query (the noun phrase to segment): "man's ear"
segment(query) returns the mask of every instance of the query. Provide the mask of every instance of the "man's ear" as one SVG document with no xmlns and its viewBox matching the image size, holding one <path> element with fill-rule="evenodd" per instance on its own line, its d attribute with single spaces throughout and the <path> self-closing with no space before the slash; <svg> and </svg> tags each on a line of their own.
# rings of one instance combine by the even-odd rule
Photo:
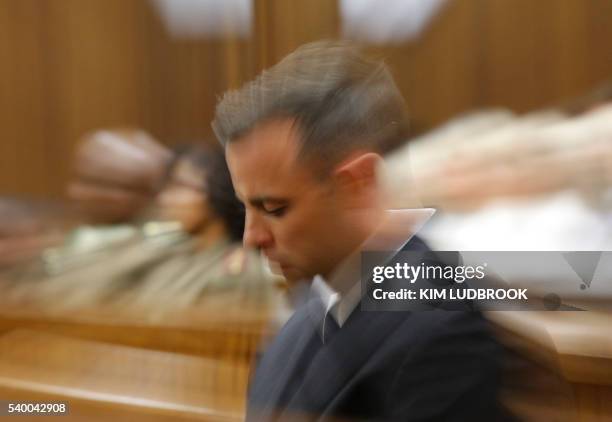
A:
<svg viewBox="0 0 612 422">
<path fill-rule="evenodd" d="M 355 199 L 367 196 L 377 184 L 377 170 L 382 159 L 380 155 L 372 152 L 358 153 L 352 155 L 337 166 L 333 172 L 333 176 L 340 191 L 349 197 Z"/>
</svg>

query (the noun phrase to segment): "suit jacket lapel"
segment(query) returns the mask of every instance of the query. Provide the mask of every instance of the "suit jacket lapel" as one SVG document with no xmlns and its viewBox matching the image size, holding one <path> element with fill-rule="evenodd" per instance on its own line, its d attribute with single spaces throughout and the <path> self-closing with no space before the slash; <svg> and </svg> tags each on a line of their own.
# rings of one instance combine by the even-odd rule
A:
<svg viewBox="0 0 612 422">
<path fill-rule="evenodd" d="M 313 319 L 317 317 L 318 304 L 312 300 L 305 304 L 305 308 L 286 335 L 282 337 L 283 343 L 276 348 L 277 352 L 272 362 L 266 362 L 266 368 L 261 368 L 265 374 L 279 374 L 277 378 L 271 379 L 267 377 L 260 380 L 255 388 L 259 390 L 258 394 L 257 413 L 263 411 L 263 414 L 276 414 L 279 408 L 284 407 L 282 401 L 290 382 L 294 381 L 295 373 L 298 365 L 311 358 L 311 356 L 304 356 L 308 345 L 318 336 L 317 325 Z M 283 358 L 287 359 L 283 365 Z"/>
</svg>

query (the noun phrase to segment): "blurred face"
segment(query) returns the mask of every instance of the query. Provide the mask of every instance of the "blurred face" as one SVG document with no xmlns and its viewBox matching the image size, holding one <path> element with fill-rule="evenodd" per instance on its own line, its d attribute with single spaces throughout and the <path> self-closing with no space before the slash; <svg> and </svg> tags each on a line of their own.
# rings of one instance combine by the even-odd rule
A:
<svg viewBox="0 0 612 422">
<path fill-rule="evenodd" d="M 268 122 L 259 126 L 227 146 L 226 156 L 237 196 L 245 204 L 246 214 L 244 241 L 246 246 L 260 248 L 272 263 L 276 263 L 286 278 L 291 281 L 309 278 L 317 274 L 328 275 L 339 262 L 355 246 L 356 238 L 351 226 L 351 218 L 345 195 L 334 177 L 322 181 L 317 179 L 308 165 L 296 160 L 299 150 L 299 135 L 290 119 Z"/>
<path fill-rule="evenodd" d="M 189 231 L 193 231 L 202 225 L 209 217 L 204 184 L 204 174 L 202 170 L 197 168 L 187 160 L 180 160 L 176 165 L 169 180 L 159 193 L 156 200 L 157 216 L 160 220 L 179 221 L 182 225 L 184 230 Z"/>
</svg>

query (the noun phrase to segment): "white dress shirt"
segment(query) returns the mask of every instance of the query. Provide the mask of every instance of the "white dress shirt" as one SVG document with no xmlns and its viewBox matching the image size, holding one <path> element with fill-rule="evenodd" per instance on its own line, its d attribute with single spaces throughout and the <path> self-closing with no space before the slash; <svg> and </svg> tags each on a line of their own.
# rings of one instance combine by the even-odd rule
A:
<svg viewBox="0 0 612 422">
<path fill-rule="evenodd" d="M 370 251 L 388 252 L 387 256 L 381 257 L 385 262 L 396 254 L 421 228 L 434 214 L 435 210 L 428 208 L 420 209 L 407 209 L 387 210 L 385 220 L 374 234 L 365 240 L 361 246 L 338 265 L 328 280 L 319 275 L 314 276 L 311 287 L 311 294 L 320 299 L 325 312 L 323 320 L 330 314 L 341 328 L 359 303 L 361 295 L 361 252 Z"/>
</svg>

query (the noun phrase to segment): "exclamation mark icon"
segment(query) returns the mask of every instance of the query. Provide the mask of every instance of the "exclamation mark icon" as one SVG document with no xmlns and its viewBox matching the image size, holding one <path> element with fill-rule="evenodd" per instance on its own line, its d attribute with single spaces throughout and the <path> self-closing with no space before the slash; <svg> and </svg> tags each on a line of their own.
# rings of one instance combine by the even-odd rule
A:
<svg viewBox="0 0 612 422">
<path fill-rule="evenodd" d="M 578 276 L 582 281 L 580 288 L 582 290 L 589 288 L 600 260 L 602 252 L 588 251 L 582 251 L 578 252 L 569 252 L 563 253 L 564 258 Z"/>
</svg>

